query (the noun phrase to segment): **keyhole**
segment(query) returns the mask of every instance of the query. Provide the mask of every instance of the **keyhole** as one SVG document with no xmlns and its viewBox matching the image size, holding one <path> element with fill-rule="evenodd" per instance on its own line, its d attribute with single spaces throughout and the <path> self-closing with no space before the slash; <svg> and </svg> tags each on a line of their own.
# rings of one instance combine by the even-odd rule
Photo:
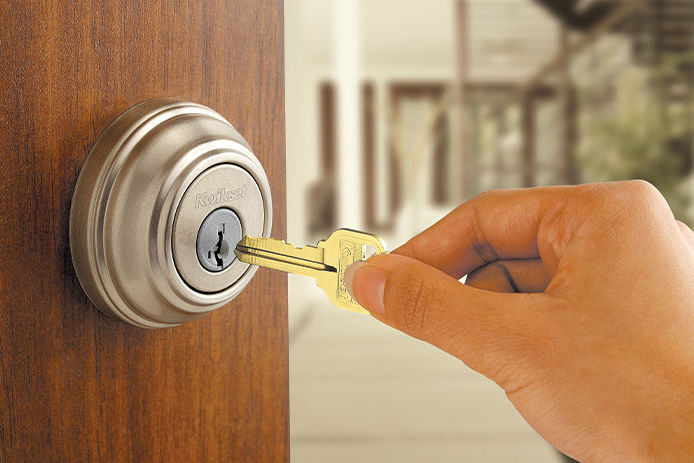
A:
<svg viewBox="0 0 694 463">
<path fill-rule="evenodd" d="M 224 234 L 222 230 L 218 232 L 219 239 L 216 245 L 214 253 L 215 260 L 218 267 L 223 267 L 223 259 L 219 256 L 222 251 L 222 247 Z"/>
<path fill-rule="evenodd" d="M 225 208 L 220 208 L 208 214 L 199 228 L 196 243 L 196 251 L 198 259 L 203 268 L 211 272 L 221 272 L 230 266 L 235 260 L 234 250 L 243 233 L 239 217 L 232 210 Z"/>
<path fill-rule="evenodd" d="M 223 245 L 225 229 L 225 223 L 219 223 L 218 226 L 218 240 L 214 250 L 214 256 L 216 263 L 219 268 L 222 268 L 224 264 L 223 260 L 223 256 L 219 255 L 225 253 L 225 250 L 223 249 Z"/>
</svg>

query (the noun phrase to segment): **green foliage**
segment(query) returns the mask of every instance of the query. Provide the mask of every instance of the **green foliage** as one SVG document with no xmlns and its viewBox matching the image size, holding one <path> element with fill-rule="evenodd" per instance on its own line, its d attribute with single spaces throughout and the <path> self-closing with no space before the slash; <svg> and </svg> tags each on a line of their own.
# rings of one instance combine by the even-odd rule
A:
<svg viewBox="0 0 694 463">
<path fill-rule="evenodd" d="M 681 220 L 690 222 L 689 211 L 691 200 L 687 178 L 691 164 L 692 106 L 693 99 L 691 95 L 679 99 L 677 105 L 663 96 L 661 83 L 671 72 L 672 62 L 660 69 L 653 71 L 634 69 L 621 73 L 612 88 L 584 88 L 580 93 L 582 112 L 580 124 L 582 129 L 580 147 L 577 153 L 577 160 L 585 181 L 613 181 L 639 178 L 648 181 L 658 188 L 668 201 L 676 216 Z"/>
</svg>

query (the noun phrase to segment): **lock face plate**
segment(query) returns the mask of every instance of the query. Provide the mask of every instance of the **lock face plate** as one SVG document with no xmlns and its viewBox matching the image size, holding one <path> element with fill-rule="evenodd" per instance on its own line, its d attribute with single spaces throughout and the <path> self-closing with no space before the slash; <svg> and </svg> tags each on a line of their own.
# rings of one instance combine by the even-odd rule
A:
<svg viewBox="0 0 694 463">
<path fill-rule="evenodd" d="M 141 327 L 158 328 L 173 326 L 196 318 L 218 308 L 232 300 L 249 283 L 257 268 L 235 261 L 216 273 L 205 269 L 197 258 L 196 237 L 205 218 L 217 208 L 228 208 L 238 217 L 243 233 L 270 235 L 272 220 L 272 204 L 268 179 L 261 165 L 242 136 L 220 115 L 205 106 L 164 98 L 146 101 L 125 111 L 103 132 L 93 147 L 81 171 L 73 197 L 70 219 L 70 243 L 72 259 L 80 283 L 92 302 L 104 313 Z"/>
<path fill-rule="evenodd" d="M 230 164 L 222 164 L 210 168 L 193 181 L 185 193 L 178 207 L 174 224 L 173 237 L 174 262 L 178 271 L 186 283 L 200 292 L 209 293 L 219 292 L 230 286 L 236 281 L 249 269 L 249 265 L 239 261 L 234 262 L 222 271 L 212 271 L 200 263 L 197 246 L 201 226 L 210 213 L 220 208 L 228 208 L 236 214 L 240 221 L 243 233 L 253 235 L 263 233 L 264 218 L 263 195 L 253 177 L 243 168 Z M 231 256 L 235 257 L 231 248 Z"/>
</svg>

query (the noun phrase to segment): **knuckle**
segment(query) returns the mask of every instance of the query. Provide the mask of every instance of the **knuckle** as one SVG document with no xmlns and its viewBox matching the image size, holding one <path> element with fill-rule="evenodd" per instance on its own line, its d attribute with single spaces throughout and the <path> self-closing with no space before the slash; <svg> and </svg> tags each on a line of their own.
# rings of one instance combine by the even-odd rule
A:
<svg viewBox="0 0 694 463">
<path fill-rule="evenodd" d="M 658 189 L 648 182 L 643 180 L 632 180 L 619 183 L 617 185 L 619 193 L 619 197 L 624 201 L 630 203 L 639 203 L 639 204 L 655 202 L 660 202 L 663 198 Z"/>
<path fill-rule="evenodd" d="M 481 260 L 487 263 L 492 263 L 498 261 L 499 255 L 494 247 L 486 238 L 479 223 L 478 219 L 473 220 L 472 227 L 475 238 L 473 245 L 474 250 Z"/>
<path fill-rule="evenodd" d="M 643 223 L 664 218 L 671 212 L 667 202 L 658 189 L 648 182 L 643 180 L 630 180 L 626 181 L 603 184 L 593 190 L 593 195 L 588 203 L 597 206 L 601 212 L 600 217 L 608 223 L 621 224 L 632 224 Z"/>
<path fill-rule="evenodd" d="M 658 189 L 649 182 L 642 180 L 632 180 L 623 182 L 617 183 L 618 191 L 618 196 L 622 205 L 642 207 L 645 206 L 661 206 L 666 205 L 664 198 Z"/>
<path fill-rule="evenodd" d="M 589 208 L 585 206 L 585 202 L 580 197 L 572 202 L 565 199 L 557 200 L 555 206 L 547 210 L 542 218 L 538 231 L 538 241 L 541 252 L 551 250 L 554 256 L 562 256 L 575 231 L 584 221 L 586 213 Z"/>
<path fill-rule="evenodd" d="M 473 198 L 469 203 L 481 203 L 479 204 L 485 203 L 489 201 L 494 201 L 498 199 L 500 195 L 504 194 L 504 190 L 494 189 L 495 190 L 490 190 L 480 193 Z"/>
<path fill-rule="evenodd" d="M 639 180 L 632 180 L 624 182 L 625 186 L 634 194 L 642 198 L 649 198 L 655 195 L 660 196 L 658 189 L 654 187 L 651 183 L 644 180 L 637 179 Z"/>
<path fill-rule="evenodd" d="M 487 209 L 484 205 L 493 202 L 498 202 L 503 193 L 497 189 L 480 194 L 474 201 L 473 206 L 473 212 L 470 223 L 471 231 L 474 237 L 473 246 L 476 253 L 483 262 L 490 263 L 498 260 L 499 256 L 496 250 L 486 237 L 483 225 L 483 212 Z"/>
<path fill-rule="evenodd" d="M 622 195 L 623 203 L 622 202 L 623 210 L 626 214 L 632 214 L 655 220 L 665 218 L 670 215 L 670 209 L 666 200 L 657 188 L 648 182 L 641 180 L 634 180 L 632 181 L 624 182 Z"/>
</svg>

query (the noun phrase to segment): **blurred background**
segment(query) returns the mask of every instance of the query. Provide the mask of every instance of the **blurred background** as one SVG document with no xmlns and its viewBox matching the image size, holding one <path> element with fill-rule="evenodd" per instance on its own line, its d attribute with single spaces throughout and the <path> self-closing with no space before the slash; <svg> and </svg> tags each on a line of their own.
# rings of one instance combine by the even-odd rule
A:
<svg viewBox="0 0 694 463">
<path fill-rule="evenodd" d="M 299 245 L 313 244 L 339 226 L 380 233 L 393 249 L 475 194 L 491 189 L 642 178 L 659 187 L 679 219 L 691 224 L 693 205 L 694 0 L 285 0 L 288 240 Z M 565 461 L 522 420 L 498 387 L 443 352 L 358 315 L 332 308 L 311 279 L 290 276 L 289 302 L 291 450 L 293 462 L 560 462 Z"/>
</svg>

